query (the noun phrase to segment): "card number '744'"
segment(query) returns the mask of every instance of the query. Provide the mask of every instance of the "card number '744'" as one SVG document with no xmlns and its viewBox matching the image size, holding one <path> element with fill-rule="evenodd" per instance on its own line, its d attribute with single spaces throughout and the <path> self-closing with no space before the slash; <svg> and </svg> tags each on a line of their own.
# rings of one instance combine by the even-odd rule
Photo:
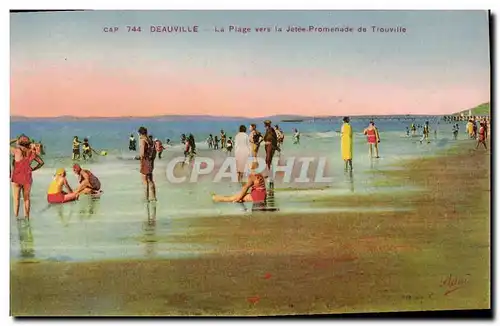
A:
<svg viewBox="0 0 500 326">
<path fill-rule="evenodd" d="M 127 30 L 127 32 L 141 32 L 141 27 L 139 26 L 126 26 Z"/>
</svg>

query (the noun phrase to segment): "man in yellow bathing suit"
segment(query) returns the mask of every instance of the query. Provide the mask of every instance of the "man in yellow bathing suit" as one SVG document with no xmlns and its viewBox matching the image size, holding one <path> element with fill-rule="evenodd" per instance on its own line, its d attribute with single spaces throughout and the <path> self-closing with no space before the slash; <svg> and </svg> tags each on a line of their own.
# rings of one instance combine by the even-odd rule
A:
<svg viewBox="0 0 500 326">
<path fill-rule="evenodd" d="M 68 182 L 66 178 L 66 171 L 62 168 L 57 170 L 54 178 L 50 184 L 47 193 L 47 199 L 48 203 L 53 204 L 64 203 L 72 201 L 78 199 L 78 194 L 73 191 Z M 68 193 L 64 192 L 62 188 L 67 187 Z"/>
<path fill-rule="evenodd" d="M 341 150 L 342 158 L 345 163 L 345 170 L 347 170 L 349 165 L 351 171 L 352 169 L 352 158 L 353 150 L 352 129 L 349 123 L 350 120 L 349 117 L 344 117 L 343 122 L 344 122 L 341 129 Z"/>
</svg>

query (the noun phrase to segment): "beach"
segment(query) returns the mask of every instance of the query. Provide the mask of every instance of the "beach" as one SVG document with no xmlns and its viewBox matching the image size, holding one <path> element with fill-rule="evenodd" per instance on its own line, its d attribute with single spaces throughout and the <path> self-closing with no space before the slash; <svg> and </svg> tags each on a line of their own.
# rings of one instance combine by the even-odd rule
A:
<svg viewBox="0 0 500 326">
<path fill-rule="evenodd" d="M 217 179 L 218 172 L 222 171 L 224 162 L 234 157 L 221 150 L 209 150 L 203 137 L 224 129 L 228 136 L 235 136 L 238 126 L 250 122 L 221 119 L 214 121 L 158 121 L 154 119 L 91 119 L 78 122 L 50 120 L 44 121 L 12 122 L 12 137 L 24 132 L 36 139 L 42 139 L 46 150 L 43 168 L 35 172 L 31 195 L 31 219 L 29 228 L 16 224 L 11 210 L 11 256 L 12 260 L 49 261 L 86 261 L 90 260 L 197 257 L 217 249 L 215 244 L 178 242 L 160 243 L 153 246 L 146 239 L 159 235 L 176 239 L 176 235 L 185 236 L 188 232 L 203 232 L 203 228 L 185 224 L 193 218 L 240 215 L 251 215 L 251 205 L 216 204 L 212 202 L 211 193 L 230 195 L 240 190 L 242 186 L 229 178 Z M 280 167 L 294 160 L 295 178 L 300 168 L 300 160 L 306 158 L 314 159 L 308 170 L 309 182 L 284 182 L 282 172 L 276 176 L 273 204 L 280 210 L 279 214 L 295 214 L 357 212 L 403 212 L 408 209 L 404 204 L 393 201 L 377 207 L 359 207 L 342 205 L 326 206 L 320 201 L 333 198 L 343 201 L 355 200 L 359 195 L 388 196 L 419 191 L 419 186 L 387 180 L 383 174 L 373 172 L 403 169 L 400 164 L 406 160 L 435 156 L 453 145 L 472 146 L 463 133 L 457 141 L 451 140 L 451 125 L 434 125 L 440 128 L 439 138 L 420 145 L 418 137 L 406 137 L 404 130 L 405 122 L 396 120 L 378 122 L 381 138 L 381 158 L 369 160 L 365 136 L 361 133 L 368 122 L 357 118 L 353 120 L 354 133 L 354 171 L 350 174 L 344 172 L 344 164 L 340 156 L 340 136 L 336 131 L 341 124 L 325 122 L 281 124 L 286 136 L 281 156 L 275 154 L 274 163 Z M 97 200 L 83 197 L 77 202 L 48 206 L 46 199 L 47 188 L 57 168 L 65 168 L 68 173 L 68 181 L 74 188 L 78 178 L 72 173 L 71 140 L 74 135 L 89 138 L 91 144 L 97 151 L 106 150 L 109 154 L 104 157 L 95 155 L 90 161 L 78 161 L 84 169 L 88 169 L 101 180 L 103 195 Z M 173 144 L 164 151 L 162 159 L 155 159 L 154 178 L 157 186 L 158 202 L 153 206 L 144 205 L 143 191 L 138 162 L 132 158 L 138 153 L 128 151 L 128 138 L 133 127 L 146 125 L 153 137 L 170 138 Z M 174 168 L 173 175 L 186 177 L 185 182 L 177 183 L 169 177 L 171 162 L 178 158 L 184 158 L 182 146 L 178 138 L 181 133 L 191 133 L 197 138 L 197 159 L 211 159 L 214 163 L 214 171 L 191 182 L 194 168 L 186 165 L 183 169 Z M 28 232 L 33 239 L 34 252 L 27 255 L 19 250 L 21 236 Z M 300 144 L 292 144 L 291 129 L 298 126 L 302 135 Z M 333 180 L 326 182 L 315 182 L 315 172 Z M 322 174 L 317 167 L 322 158 L 327 163 Z M 263 160 L 265 152 L 261 149 L 258 157 Z M 146 221 L 156 219 L 154 227 Z"/>
<path fill-rule="evenodd" d="M 170 233 L 158 232 L 165 229 L 165 219 L 142 218 L 145 231 L 135 238 L 136 247 L 141 246 L 142 260 L 117 255 L 112 259 L 77 260 L 24 258 L 11 260 L 11 314 L 15 316 L 93 315 L 106 316 L 134 315 L 273 315 L 461 309 L 490 309 L 490 151 L 473 150 L 474 142 L 465 140 L 434 155 L 398 161 L 393 168 L 356 171 L 355 180 L 367 179 L 377 183 L 370 192 L 346 191 L 318 196 L 316 192 L 307 196 L 309 211 L 271 213 L 200 215 L 190 218 L 175 218 L 168 221 Z M 158 248 L 197 244 L 202 254 L 172 258 L 153 254 Z M 395 185 L 404 185 L 409 191 L 391 191 Z M 83 233 L 88 225 L 80 224 Z M 87 236 L 88 248 L 93 245 Z M 298 193 L 307 190 L 284 191 Z M 346 209 L 334 211 L 339 206 Z"/>
<path fill-rule="evenodd" d="M 59 316 L 239 316 L 338 315 L 410 311 L 479 310 L 485 316 L 491 308 L 491 204 L 491 59 L 491 11 L 402 10 L 231 10 L 30 10 L 10 12 L 9 230 L 10 314 L 16 317 Z"/>
</svg>

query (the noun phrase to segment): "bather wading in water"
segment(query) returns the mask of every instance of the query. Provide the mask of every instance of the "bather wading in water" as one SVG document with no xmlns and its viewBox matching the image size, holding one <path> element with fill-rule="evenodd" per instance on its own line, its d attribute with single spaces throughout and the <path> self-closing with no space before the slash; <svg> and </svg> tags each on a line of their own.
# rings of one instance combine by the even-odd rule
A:
<svg viewBox="0 0 500 326">
<path fill-rule="evenodd" d="M 144 185 L 145 193 L 145 201 L 156 201 L 156 188 L 155 183 L 153 179 L 154 161 L 156 157 L 156 152 L 153 141 L 148 137 L 148 132 L 146 128 L 141 126 L 138 131 L 139 135 L 139 149 L 140 171 Z"/>
<path fill-rule="evenodd" d="M 351 126 L 349 123 L 350 121 L 349 117 L 343 117 L 343 124 L 341 130 L 341 150 L 342 158 L 345 163 L 345 170 L 347 171 L 349 165 L 350 170 L 352 170 L 353 144 L 353 134 Z"/>
<path fill-rule="evenodd" d="M 369 146 L 369 154 L 370 158 L 373 158 L 373 149 L 375 149 L 375 158 L 379 158 L 379 149 L 378 145 L 380 142 L 380 138 L 378 130 L 375 126 L 374 122 L 370 121 L 369 125 L 364 131 L 364 135 L 368 136 L 367 137 L 367 142 Z"/>
<path fill-rule="evenodd" d="M 212 196 L 213 202 L 244 202 L 265 203 L 267 196 L 265 182 L 264 177 L 259 173 L 255 173 L 255 171 L 258 167 L 258 163 L 253 161 L 250 165 L 251 170 L 247 183 L 243 186 L 241 191 L 237 194 L 230 196 L 222 196 L 214 194 Z M 247 192 L 251 189 L 250 193 Z"/>
<path fill-rule="evenodd" d="M 44 165 L 44 161 L 31 148 L 31 143 L 28 137 L 22 134 L 19 138 L 10 141 L 10 152 L 13 157 L 13 168 L 11 172 L 11 179 L 14 202 L 14 214 L 17 219 L 19 213 L 20 199 L 21 193 L 22 193 L 24 204 L 24 215 L 28 220 L 30 216 L 31 201 L 30 200 L 31 189 L 33 180 L 32 173 L 33 172 L 39 169 Z M 33 161 L 37 161 L 37 165 L 34 167 L 31 166 Z"/>
</svg>

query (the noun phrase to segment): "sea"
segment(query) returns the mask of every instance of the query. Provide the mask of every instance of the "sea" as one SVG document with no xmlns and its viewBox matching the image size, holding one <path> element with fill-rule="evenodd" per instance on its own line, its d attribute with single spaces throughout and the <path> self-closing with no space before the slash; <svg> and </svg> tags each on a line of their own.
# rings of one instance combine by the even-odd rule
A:
<svg viewBox="0 0 500 326">
<path fill-rule="evenodd" d="M 202 255 L 217 249 L 215 245 L 169 242 L 164 239 L 198 231 L 188 227 L 189 223 L 176 223 L 176 221 L 202 217 L 213 217 L 242 215 L 251 218 L 254 213 L 251 204 L 212 203 L 211 193 L 230 195 L 241 190 L 241 185 L 227 177 L 215 183 L 211 173 L 195 182 L 173 183 L 167 176 L 168 163 L 183 155 L 184 146 L 180 142 L 180 134 L 193 134 L 196 140 L 198 157 L 207 157 L 214 160 L 216 172 L 231 155 L 221 150 L 209 149 L 206 140 L 209 134 L 218 135 L 222 129 L 229 136 L 235 137 L 240 126 L 256 123 L 260 131 L 264 130 L 262 119 L 177 119 L 173 121 L 166 118 L 128 118 L 108 119 L 29 119 L 10 122 L 11 139 L 23 133 L 44 144 L 46 154 L 42 157 L 46 165 L 35 173 L 31 197 L 31 219 L 17 221 L 11 209 L 10 220 L 11 260 L 21 262 L 56 261 L 82 261 L 120 259 L 134 259 L 181 258 Z M 458 140 L 453 139 L 452 124 L 433 116 L 416 118 L 413 122 L 401 116 L 375 120 L 381 138 L 379 159 L 370 159 L 364 131 L 371 118 L 350 118 L 354 134 L 353 157 L 353 172 L 345 172 L 340 150 L 341 117 L 326 120 L 318 119 L 296 122 L 273 121 L 285 132 L 285 140 L 281 154 L 275 157 L 275 164 L 284 164 L 288 159 L 309 157 L 318 161 L 322 156 L 327 163 L 323 174 L 331 179 L 327 182 L 301 184 L 276 181 L 272 204 L 278 211 L 258 213 L 267 214 L 342 212 L 366 209 L 349 207 L 319 208 L 312 204 L 312 199 L 323 196 L 352 196 L 370 193 L 392 193 L 402 191 L 418 191 L 405 185 L 380 186 L 382 176 L 372 171 L 400 169 L 399 163 L 405 160 L 436 155 L 457 142 L 468 142 L 465 132 L 465 124 L 461 122 Z M 82 197 L 79 201 L 60 205 L 47 205 L 46 191 L 56 169 L 62 167 L 67 169 L 71 186 L 76 187 L 78 181 L 71 171 L 72 138 L 88 138 L 91 145 L 97 152 L 106 151 L 106 156 L 95 155 L 91 160 L 78 162 L 101 180 L 103 195 L 98 199 Z M 154 204 L 145 203 L 138 161 L 134 160 L 137 153 L 128 150 L 130 134 L 136 137 L 139 126 L 145 126 L 153 137 L 164 141 L 169 138 L 172 144 L 156 162 L 154 176 L 156 184 L 158 201 Z M 406 129 L 411 123 L 422 125 L 430 120 L 431 130 L 430 143 L 419 141 L 423 129 L 418 130 L 419 135 L 407 137 Z M 301 133 L 300 144 L 293 144 L 293 131 L 296 127 Z M 185 173 L 189 180 L 191 166 L 187 165 L 176 173 Z M 376 208 L 391 211 L 401 209 L 399 205 Z M 21 202 L 20 217 L 24 213 Z"/>
</svg>

